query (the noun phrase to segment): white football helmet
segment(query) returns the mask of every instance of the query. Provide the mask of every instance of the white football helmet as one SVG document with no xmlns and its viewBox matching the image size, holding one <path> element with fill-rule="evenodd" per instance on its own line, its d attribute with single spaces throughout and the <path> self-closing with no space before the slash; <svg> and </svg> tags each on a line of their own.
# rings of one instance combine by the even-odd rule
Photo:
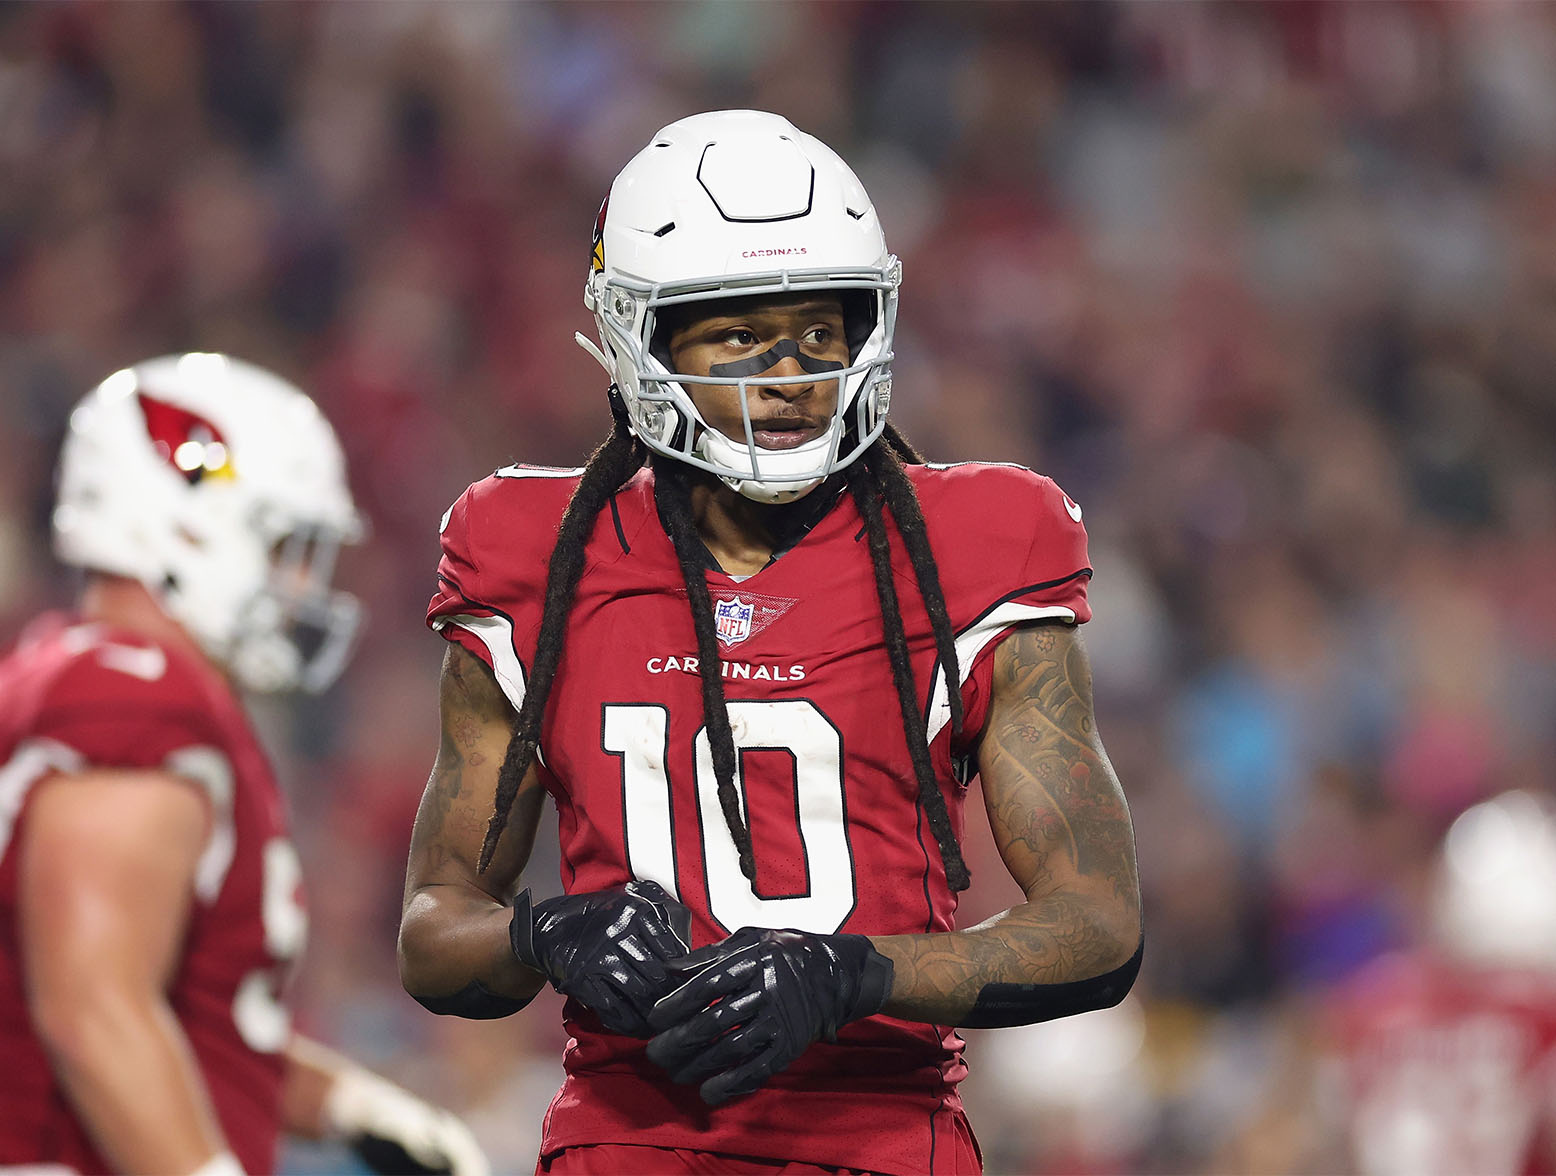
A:
<svg viewBox="0 0 1556 1176">
<path fill-rule="evenodd" d="M 1556 969 L 1556 814 L 1550 801 L 1527 791 L 1511 791 L 1470 808 L 1457 818 L 1445 837 L 1432 892 L 1432 932 L 1441 949 L 1452 956 L 1477 965 Z"/>
<path fill-rule="evenodd" d="M 299 389 L 263 369 L 216 353 L 191 353 L 154 359 L 110 375 L 75 408 L 62 449 L 53 530 L 56 554 L 67 564 L 139 580 L 213 659 L 250 690 L 323 689 L 340 673 L 358 624 L 360 610 L 355 597 L 328 587 L 338 546 L 360 540 L 365 528 L 347 487 L 343 455 L 334 432 L 315 404 Z"/>
<path fill-rule="evenodd" d="M 882 432 L 889 403 L 893 338 L 901 265 L 888 251 L 873 204 L 852 170 L 827 146 L 775 114 L 735 109 L 694 115 L 665 127 L 618 175 L 596 223 L 593 255 L 584 300 L 596 319 L 601 348 L 580 335 L 577 340 L 603 364 L 620 396 L 631 430 L 652 450 L 712 473 L 746 497 L 768 503 L 794 500 L 855 460 Z M 655 324 L 668 306 L 741 296 L 762 296 L 815 291 L 862 292 L 844 299 L 851 364 L 839 371 L 840 393 L 831 426 L 820 437 L 789 450 L 767 450 L 756 445 L 745 401 L 746 384 L 814 383 L 816 376 L 716 378 L 672 372 L 665 348 L 655 346 Z M 728 438 L 703 421 L 686 389 L 692 383 L 739 386 L 745 436 Z"/>
</svg>

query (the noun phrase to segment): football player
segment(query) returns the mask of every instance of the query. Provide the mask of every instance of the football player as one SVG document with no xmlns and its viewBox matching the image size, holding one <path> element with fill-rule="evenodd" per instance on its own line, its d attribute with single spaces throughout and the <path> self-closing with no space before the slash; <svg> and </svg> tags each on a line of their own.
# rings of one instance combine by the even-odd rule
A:
<svg viewBox="0 0 1556 1176">
<path fill-rule="evenodd" d="M 347 1141 L 377 1170 L 485 1174 L 488 1166 L 468 1130 L 451 1116 L 291 1031 L 285 988 L 307 930 L 299 866 L 273 772 L 241 706 L 237 690 L 323 689 L 341 668 L 358 615 L 355 599 L 328 586 L 336 548 L 361 534 L 336 437 L 310 398 L 273 374 L 216 353 L 160 357 L 110 376 L 73 411 L 60 460 L 53 538 L 61 561 L 86 570 L 79 609 L 40 617 L 0 665 L 0 1077 L 0 1172 L 273 1173 L 280 1130 Z"/>
<path fill-rule="evenodd" d="M 1327 997 L 1317 1038 L 1325 1047 L 1317 1071 L 1318 1107 L 1340 1136 L 1350 1168 L 1374 1176 L 1556 1172 L 1556 809 L 1548 798 L 1514 790 L 1471 808 L 1457 819 L 1445 838 L 1429 889 L 1426 941 L 1417 950 L 1383 956 Z"/>
<path fill-rule="evenodd" d="M 974 1171 L 980 1162 L 956 1089 L 965 1070 L 957 1028 L 1025 1024 L 1117 1003 L 1137 974 L 1143 945 L 1133 837 L 1125 800 L 1095 730 L 1088 663 L 1075 628 L 1088 618 L 1086 536 L 1079 509 L 1051 480 L 1014 465 L 927 465 L 887 422 L 900 270 L 859 179 L 827 146 L 771 113 L 722 110 L 668 125 L 619 174 L 598 219 L 586 295 L 600 343 L 579 339 L 609 372 L 613 431 L 581 470 L 511 466 L 472 486 L 447 512 L 430 624 L 448 640 L 441 687 L 442 744 L 415 826 L 399 940 L 403 983 L 429 1009 L 472 1018 L 507 1015 L 548 982 L 566 995 L 566 1079 L 546 1116 L 539 1171 Z M 967 784 L 975 772 L 1000 849 L 1026 900 L 977 928 L 955 929 L 956 897 L 969 881 L 959 844 Z M 547 794 L 558 808 L 564 895 L 538 902 L 517 887 Z"/>
</svg>

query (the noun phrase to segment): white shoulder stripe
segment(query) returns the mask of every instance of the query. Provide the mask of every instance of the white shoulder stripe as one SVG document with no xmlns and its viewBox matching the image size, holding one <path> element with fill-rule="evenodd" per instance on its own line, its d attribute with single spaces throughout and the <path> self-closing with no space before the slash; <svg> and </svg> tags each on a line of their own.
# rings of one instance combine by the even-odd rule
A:
<svg viewBox="0 0 1556 1176">
<path fill-rule="evenodd" d="M 1044 619 L 1059 619 L 1073 624 L 1076 619 L 1074 610 L 1063 606 L 1036 606 L 1012 602 L 1007 602 L 994 608 L 982 618 L 957 635 L 955 641 L 960 679 L 958 686 L 964 685 L 979 654 L 1002 632 L 1013 624 Z M 943 666 L 936 664 L 927 727 L 928 742 L 932 742 L 950 722 L 951 710 Z"/>
<path fill-rule="evenodd" d="M 77 772 L 85 766 L 84 758 L 73 748 L 52 739 L 36 737 L 24 740 L 17 745 L 10 760 L 0 768 L 0 858 L 4 857 L 14 830 L 15 823 L 32 786 L 52 772 Z"/>
<path fill-rule="evenodd" d="M 512 624 L 501 615 L 485 616 L 459 614 L 436 618 L 433 623 L 440 630 L 447 625 L 455 625 L 468 631 L 478 638 L 489 652 L 498 683 L 516 711 L 522 707 L 526 691 L 526 675 L 514 649 Z"/>
<path fill-rule="evenodd" d="M 205 904 L 213 902 L 219 894 L 233 860 L 235 849 L 233 807 L 235 780 L 233 768 L 226 755 L 217 748 L 206 745 L 195 745 L 175 750 L 164 759 L 163 766 L 168 772 L 193 780 L 206 791 L 212 806 L 212 829 L 204 849 L 196 864 L 194 883 L 196 897 Z"/>
<path fill-rule="evenodd" d="M 165 675 L 168 666 L 166 655 L 162 649 L 154 646 L 138 647 L 104 642 L 97 650 L 98 661 L 105 667 L 140 679 L 147 682 L 156 682 Z"/>
<path fill-rule="evenodd" d="M 521 711 L 526 693 L 526 676 L 522 665 L 515 651 L 512 626 L 508 619 L 500 615 L 484 616 L 457 614 L 433 619 L 433 627 L 440 631 L 447 625 L 453 625 L 466 629 L 479 639 L 489 652 L 498 684 L 516 712 Z M 543 766 L 547 762 L 541 747 L 536 747 L 536 758 Z"/>
<path fill-rule="evenodd" d="M 1036 473 L 1030 467 L 1014 462 L 992 461 L 977 461 L 939 462 L 927 461 L 923 463 L 927 468 L 942 471 L 966 467 L 986 467 L 1018 469 L 1028 473 Z"/>
<path fill-rule="evenodd" d="M 163 762 L 164 770 L 196 781 L 207 791 L 213 806 L 213 829 L 196 867 L 195 890 L 198 899 L 209 904 L 218 895 L 231 864 L 235 848 L 232 808 L 234 783 L 233 772 L 227 757 L 213 746 L 191 746 L 171 753 Z M 89 761 L 78 751 L 62 743 L 44 738 L 32 738 L 19 743 L 10 761 L 0 768 L 0 857 L 7 850 L 18 815 L 32 786 L 52 772 L 83 772 L 90 767 Z"/>
<path fill-rule="evenodd" d="M 584 467 L 558 468 L 513 464 L 496 470 L 493 476 L 501 478 L 545 478 L 558 479 L 578 476 L 583 473 Z"/>
</svg>

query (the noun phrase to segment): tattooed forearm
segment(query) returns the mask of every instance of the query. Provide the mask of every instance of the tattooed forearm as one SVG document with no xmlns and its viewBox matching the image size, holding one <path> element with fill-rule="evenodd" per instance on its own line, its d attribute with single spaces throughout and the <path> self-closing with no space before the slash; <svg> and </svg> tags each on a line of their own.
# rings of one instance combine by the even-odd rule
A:
<svg viewBox="0 0 1556 1176">
<path fill-rule="evenodd" d="M 1017 631 L 996 650 L 993 701 L 978 756 L 989 821 L 1006 864 L 1028 901 L 975 928 L 961 932 L 877 938 L 877 947 L 893 959 L 895 974 L 888 1012 L 930 1021 L 965 1023 L 988 986 L 1066 985 L 1111 973 L 1130 960 L 1140 941 L 1140 905 L 1132 829 L 1124 797 L 1094 728 L 1089 663 L 1072 627 L 1048 625 Z"/>
<path fill-rule="evenodd" d="M 498 771 L 516 716 L 490 669 L 464 649 L 449 645 L 440 682 L 441 737 L 437 758 L 421 801 L 411 839 L 399 941 L 400 976 L 408 991 L 438 1010 L 483 1016 L 468 999 L 470 992 L 483 993 L 512 1007 L 531 996 L 543 979 L 513 958 L 507 935 L 509 895 L 529 855 L 544 793 L 533 778 L 527 779 L 514 806 L 510 827 L 491 871 L 483 875 L 474 868 L 492 805 Z"/>
<path fill-rule="evenodd" d="M 893 998 L 886 1011 L 905 1014 L 909 1005 L 921 1019 L 947 1023 L 961 1023 L 987 984 L 1061 984 L 1105 973 L 1126 958 L 1134 944 L 1120 952 L 1117 936 L 1097 920 L 1090 904 L 1076 899 L 1056 896 L 1021 905 L 969 931 L 897 937 L 875 943 L 894 960 Z"/>
</svg>

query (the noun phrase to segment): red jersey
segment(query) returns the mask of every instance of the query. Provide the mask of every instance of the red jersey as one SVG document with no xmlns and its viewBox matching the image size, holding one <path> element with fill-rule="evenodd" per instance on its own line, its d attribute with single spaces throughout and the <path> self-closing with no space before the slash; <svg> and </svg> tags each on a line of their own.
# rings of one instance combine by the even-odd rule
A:
<svg viewBox="0 0 1556 1176">
<path fill-rule="evenodd" d="M 273 774 L 238 700 L 222 678 L 203 661 L 128 633 L 47 616 L 0 665 L 0 1055 L 0 1166 L 50 1164 L 89 1173 L 109 1170 L 71 1109 L 28 1018 L 17 921 L 19 845 L 25 841 L 29 799 L 50 774 L 95 768 L 160 769 L 185 778 L 211 797 L 212 833 L 197 866 L 189 924 L 167 997 L 195 1054 L 228 1144 L 248 1173 L 273 1172 L 280 1125 L 280 1096 L 289 1017 L 279 998 L 306 933 L 297 855 L 288 837 L 284 807 Z"/>
<path fill-rule="evenodd" d="M 1382 1176 L 1475 1173 L 1488 1176 L 1553 1172 L 1552 1126 L 1556 1119 L 1556 978 L 1538 973 L 1456 967 L 1424 957 L 1398 955 L 1379 960 L 1337 994 L 1328 1010 L 1328 1027 L 1339 1086 L 1332 1104 L 1343 1113 L 1346 1139 L 1357 1171 Z"/>
<path fill-rule="evenodd" d="M 692 909 L 694 947 L 714 942 L 744 925 L 877 935 L 951 930 L 957 905 L 919 799 L 893 682 L 862 519 L 849 495 L 840 496 L 799 541 L 757 574 L 741 579 L 709 570 L 726 694 L 757 867 L 754 885 L 744 877 L 722 814 L 703 717 L 695 636 L 682 573 L 656 509 L 651 471 L 642 470 L 618 492 L 593 529 L 541 735 L 541 777 L 558 807 L 563 885 L 568 892 L 594 891 L 636 879 L 655 880 Z M 564 1084 L 545 1118 L 543 1152 L 590 1143 L 641 1143 L 900 1173 L 928 1173 L 947 1163 L 949 1132 L 961 1111 L 962 1041 L 953 1029 L 876 1016 L 843 1028 L 836 1043 L 819 1042 L 756 1093 L 712 1110 L 645 1058 L 644 1042 L 607 1033 L 587 1008 L 568 1002 Z M 1087 554 L 1080 510 L 1049 480 L 1017 466 L 908 467 L 921 501 L 955 633 L 966 719 L 962 736 L 952 736 L 946 683 L 906 552 L 889 524 L 897 588 L 938 778 L 959 835 L 967 765 L 989 704 L 993 647 L 1012 626 L 1041 618 L 1086 621 Z M 429 608 L 429 624 L 485 661 L 517 708 L 538 637 L 548 559 L 578 472 L 513 466 L 471 487 L 445 516 L 438 591 Z"/>
</svg>

